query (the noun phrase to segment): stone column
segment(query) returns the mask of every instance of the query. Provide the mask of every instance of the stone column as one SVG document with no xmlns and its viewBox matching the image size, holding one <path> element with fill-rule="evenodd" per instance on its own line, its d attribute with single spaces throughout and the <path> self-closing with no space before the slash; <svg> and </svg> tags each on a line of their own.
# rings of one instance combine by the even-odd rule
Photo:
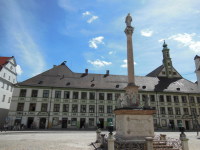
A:
<svg viewBox="0 0 200 150">
<path fill-rule="evenodd" d="M 100 136 L 101 130 L 99 128 L 96 132 L 96 143 L 98 143 L 98 137 Z"/>
<path fill-rule="evenodd" d="M 150 137 L 146 137 L 147 146 L 147 150 L 153 150 L 153 142 L 154 138 Z"/>
<path fill-rule="evenodd" d="M 103 148 L 104 146 L 103 147 L 104 143 L 104 138 L 105 134 L 100 134 L 101 136 L 101 143 L 100 147 Z"/>
<path fill-rule="evenodd" d="M 113 137 L 113 133 L 111 136 L 110 133 L 107 139 L 108 141 L 108 150 L 114 150 L 114 141 L 117 140 Z"/>
<path fill-rule="evenodd" d="M 185 137 L 187 136 L 182 136 L 181 138 L 180 136 L 180 139 L 182 143 L 182 150 L 189 150 L 188 141 L 189 139 Z"/>
<path fill-rule="evenodd" d="M 166 135 L 164 134 L 160 134 L 161 139 L 159 139 L 165 141 L 166 139 Z"/>
<path fill-rule="evenodd" d="M 127 59 L 128 75 L 128 86 L 135 85 L 135 81 L 134 66 L 133 52 L 132 37 L 132 36 L 134 29 L 133 27 L 126 27 L 125 31 L 124 31 L 127 37 Z"/>
</svg>

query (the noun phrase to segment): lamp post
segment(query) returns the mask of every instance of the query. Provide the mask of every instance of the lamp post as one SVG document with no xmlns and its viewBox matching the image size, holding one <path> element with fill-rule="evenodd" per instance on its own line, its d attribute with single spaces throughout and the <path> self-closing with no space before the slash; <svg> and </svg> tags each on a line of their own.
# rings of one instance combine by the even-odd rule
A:
<svg viewBox="0 0 200 150">
<path fill-rule="evenodd" d="M 113 129 L 113 124 L 114 123 L 110 122 L 108 124 L 108 130 L 110 133 L 108 134 L 112 135 Z"/>
<path fill-rule="evenodd" d="M 100 121 L 98 119 L 97 124 L 97 129 L 100 130 Z"/>
<path fill-rule="evenodd" d="M 198 114 L 197 116 L 195 111 L 193 114 L 195 119 L 196 124 L 197 136 L 199 135 L 198 130 L 198 122 L 197 118 Z"/>
<path fill-rule="evenodd" d="M 179 131 L 181 132 L 180 137 L 185 137 L 185 134 L 184 133 L 185 129 L 182 123 L 179 123 Z"/>
</svg>

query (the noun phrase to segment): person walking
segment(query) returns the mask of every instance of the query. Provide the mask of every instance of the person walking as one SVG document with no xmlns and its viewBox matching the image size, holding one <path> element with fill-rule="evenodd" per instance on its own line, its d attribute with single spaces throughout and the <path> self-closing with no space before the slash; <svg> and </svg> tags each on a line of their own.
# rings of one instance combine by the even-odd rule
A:
<svg viewBox="0 0 200 150">
<path fill-rule="evenodd" d="M 6 133 L 6 125 L 5 123 L 1 131 L 1 133 L 3 129 Z"/>
</svg>

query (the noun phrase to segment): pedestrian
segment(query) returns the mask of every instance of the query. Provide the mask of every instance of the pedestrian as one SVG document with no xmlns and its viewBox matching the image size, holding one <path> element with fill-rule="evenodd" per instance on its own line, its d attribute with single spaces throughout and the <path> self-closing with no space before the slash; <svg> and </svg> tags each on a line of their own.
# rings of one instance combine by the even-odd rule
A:
<svg viewBox="0 0 200 150">
<path fill-rule="evenodd" d="M 172 127 L 171 122 L 169 125 L 170 130 Z"/>
<path fill-rule="evenodd" d="M 13 131 L 15 129 L 16 131 L 17 127 L 17 123 L 16 123 L 13 128 Z"/>
<path fill-rule="evenodd" d="M 1 133 L 3 129 L 6 133 L 6 125 L 5 123 L 1 131 Z"/>
</svg>

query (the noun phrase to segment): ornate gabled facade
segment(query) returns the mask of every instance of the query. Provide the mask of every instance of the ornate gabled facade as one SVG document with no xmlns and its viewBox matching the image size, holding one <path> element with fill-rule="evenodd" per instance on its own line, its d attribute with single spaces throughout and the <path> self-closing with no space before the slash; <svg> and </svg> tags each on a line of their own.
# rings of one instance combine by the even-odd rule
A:
<svg viewBox="0 0 200 150">
<path fill-rule="evenodd" d="M 12 98 L 13 89 L 13 84 L 17 83 L 16 62 L 14 57 L 0 57 L 0 126 L 1 128 L 6 121 L 6 117 L 8 117 L 8 111 L 10 107 L 11 98 Z"/>
<path fill-rule="evenodd" d="M 68 68 L 63 62 L 61 65 L 55 66 L 51 69 L 20 83 L 16 84 L 9 113 L 10 120 L 9 124 L 11 127 L 14 123 L 25 124 L 29 129 L 32 123 L 37 128 L 82 128 L 85 122 L 87 128 L 96 128 L 96 122 L 100 120 L 102 128 L 106 128 L 107 122 L 112 121 L 115 127 L 115 116 L 112 111 L 115 109 L 116 103 L 119 96 L 124 96 L 126 87 L 128 83 L 128 77 L 124 75 L 111 75 L 108 70 L 105 74 L 89 74 L 87 68 L 84 73 L 75 73 Z M 178 127 L 178 123 L 181 121 L 187 130 L 191 130 L 196 125 L 193 115 L 193 111 L 200 116 L 200 93 L 197 84 L 184 79 L 173 67 L 168 48 L 164 42 L 163 49 L 163 64 L 152 72 L 145 76 L 135 76 L 135 84 L 139 86 L 139 97 L 141 106 L 144 105 L 143 98 L 147 93 L 150 98 L 150 105 L 158 111 L 154 116 L 154 125 L 157 130 L 158 125 L 164 129 L 168 129 L 170 123 L 176 130 Z"/>
</svg>

